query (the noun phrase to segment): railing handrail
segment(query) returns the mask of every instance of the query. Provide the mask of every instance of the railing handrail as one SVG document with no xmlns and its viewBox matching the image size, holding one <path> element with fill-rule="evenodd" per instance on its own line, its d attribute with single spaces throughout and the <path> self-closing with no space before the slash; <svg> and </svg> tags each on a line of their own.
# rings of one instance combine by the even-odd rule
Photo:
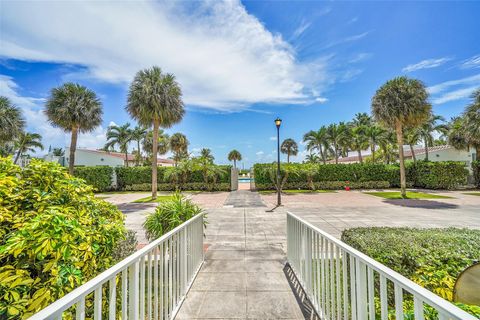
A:
<svg viewBox="0 0 480 320">
<path fill-rule="evenodd" d="M 147 254 L 156 247 L 176 233 L 192 223 L 198 219 L 203 218 L 204 213 L 202 212 L 181 224 L 141 249 L 117 263 L 82 285 L 38 312 L 28 319 L 33 320 L 41 320 L 54 313 L 65 310 L 75 304 L 79 297 L 85 296 L 95 290 L 98 286 L 102 285 L 112 277 L 127 268 Z"/>
<path fill-rule="evenodd" d="M 366 264 L 390 280 L 397 283 L 401 287 L 408 290 L 411 294 L 416 294 L 422 297 L 424 301 L 432 306 L 440 309 L 452 316 L 458 317 L 465 320 L 478 320 L 477 318 L 430 291 L 422 287 L 404 276 L 375 260 L 367 255 L 352 247 L 317 227 L 307 221 L 288 211 L 287 210 L 287 215 L 295 219 L 304 224 L 316 232 L 320 233 L 324 237 L 355 257 L 361 259 Z"/>
</svg>

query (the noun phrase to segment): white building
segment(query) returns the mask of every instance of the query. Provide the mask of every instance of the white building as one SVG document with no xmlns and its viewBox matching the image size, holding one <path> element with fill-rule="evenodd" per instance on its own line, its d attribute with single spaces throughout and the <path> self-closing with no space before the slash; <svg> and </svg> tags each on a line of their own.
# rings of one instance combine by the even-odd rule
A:
<svg viewBox="0 0 480 320">
<path fill-rule="evenodd" d="M 97 150 L 78 148 L 75 152 L 75 166 L 112 166 L 110 167 L 124 166 L 127 159 L 128 165 L 132 166 L 136 165 L 136 160 L 134 154 L 128 154 L 125 160 L 125 153 L 113 152 L 108 152 L 101 150 Z M 158 166 L 173 166 L 175 161 L 168 159 L 164 159 L 158 158 L 157 160 Z M 66 147 L 65 154 L 65 158 L 64 165 L 67 166 L 69 162 L 70 149 Z"/>
</svg>

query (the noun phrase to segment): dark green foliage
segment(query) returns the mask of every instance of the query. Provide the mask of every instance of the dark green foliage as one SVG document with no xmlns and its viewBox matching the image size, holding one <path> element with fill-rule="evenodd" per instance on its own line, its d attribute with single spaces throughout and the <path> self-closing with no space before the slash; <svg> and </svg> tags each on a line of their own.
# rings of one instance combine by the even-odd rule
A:
<svg viewBox="0 0 480 320">
<path fill-rule="evenodd" d="M 144 167 L 119 167 L 115 168 L 117 176 L 117 190 L 145 191 L 149 191 L 151 187 L 151 169 L 148 165 Z M 205 185 L 202 171 L 197 169 L 190 172 L 188 176 L 188 180 L 186 184 L 177 186 L 169 180 L 167 178 L 168 174 L 165 173 L 175 169 L 172 167 L 158 167 L 157 175 L 159 190 L 168 191 L 177 189 L 190 190 L 208 190 L 208 188 L 203 186 Z M 216 183 L 213 187 L 214 190 L 230 190 L 230 186 L 231 174 L 230 175 L 231 165 L 218 165 L 226 172 L 218 178 Z M 228 188 L 224 189 L 227 184 Z"/>
<path fill-rule="evenodd" d="M 453 298 L 453 286 L 460 273 L 467 267 L 472 265 L 480 256 L 480 230 L 450 228 L 446 229 L 426 229 L 404 228 L 371 227 L 373 228 L 354 228 L 343 231 L 341 239 L 348 244 L 376 260 L 451 302 Z M 480 310 L 478 307 L 473 307 L 457 304 L 461 308 L 474 314 Z"/>
<path fill-rule="evenodd" d="M 348 181 L 349 185 L 352 189 L 359 188 L 376 188 L 399 187 L 400 176 L 398 164 L 387 165 L 383 164 L 307 164 L 310 166 L 317 166 L 316 172 L 313 176 L 313 182 L 316 189 L 343 189 Z M 433 162 L 417 161 L 417 164 L 412 163 L 408 163 L 406 168 L 407 186 L 414 187 L 434 189 L 453 189 L 466 183 L 468 172 L 462 162 Z M 282 164 L 281 171 L 287 166 L 290 170 L 294 170 L 296 174 L 290 175 L 283 189 L 309 189 L 306 164 Z M 264 190 L 275 189 L 269 174 L 272 164 L 254 164 L 254 170 L 255 184 L 258 190 Z"/>
<path fill-rule="evenodd" d="M 125 235 L 125 239 L 118 242 L 114 248 L 113 250 L 112 257 L 114 261 L 119 262 L 134 253 L 137 249 L 138 242 L 136 238 L 136 232 L 132 230 L 127 230 Z"/>
<path fill-rule="evenodd" d="M 145 229 L 147 238 L 151 240 L 157 239 L 169 231 L 195 216 L 202 213 L 202 209 L 191 201 L 192 200 L 186 198 L 177 191 L 172 197 L 172 199 L 160 202 L 155 211 L 155 212 L 149 215 L 143 225 Z"/>
<path fill-rule="evenodd" d="M 477 161 L 472 162 L 472 166 L 474 181 L 474 185 L 475 183 L 476 188 L 480 188 L 480 160 L 475 160 Z"/>
<path fill-rule="evenodd" d="M 407 166 L 407 178 L 412 181 L 414 186 L 419 188 L 436 189 L 454 189 L 460 185 L 464 185 L 467 183 L 468 171 L 465 167 L 464 163 L 451 161 L 439 162 L 417 161 L 418 163 Z"/>
<path fill-rule="evenodd" d="M 103 192 L 108 191 L 112 189 L 112 182 L 113 168 L 108 166 L 94 166 L 90 167 L 74 167 L 74 176 L 82 179 L 86 181 L 86 183 L 94 187 L 96 192 Z"/>
</svg>

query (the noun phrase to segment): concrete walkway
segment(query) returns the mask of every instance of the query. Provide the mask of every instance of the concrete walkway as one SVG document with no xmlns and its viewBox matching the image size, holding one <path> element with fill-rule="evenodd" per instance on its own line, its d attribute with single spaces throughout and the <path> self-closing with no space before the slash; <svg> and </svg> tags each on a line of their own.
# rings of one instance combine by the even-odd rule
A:
<svg viewBox="0 0 480 320">
<path fill-rule="evenodd" d="M 175 319 L 301 319 L 310 318 L 299 304 L 287 278 L 288 271 L 285 271 L 286 238 L 285 233 L 285 213 L 265 212 L 265 207 L 258 194 L 247 191 L 231 192 L 225 203 L 229 208 L 208 209 L 208 225 L 206 229 L 206 247 L 205 262 Z"/>
</svg>

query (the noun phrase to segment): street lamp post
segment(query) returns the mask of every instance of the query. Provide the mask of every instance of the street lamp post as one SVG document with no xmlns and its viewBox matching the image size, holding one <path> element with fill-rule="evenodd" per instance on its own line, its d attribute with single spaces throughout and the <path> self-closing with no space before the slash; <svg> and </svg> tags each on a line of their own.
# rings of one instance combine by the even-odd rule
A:
<svg viewBox="0 0 480 320">
<path fill-rule="evenodd" d="M 276 120 L 275 118 L 275 123 L 277 130 L 277 206 L 281 206 L 281 192 L 280 188 L 281 184 L 280 163 L 280 146 L 279 131 L 282 121 L 278 116 Z"/>
</svg>

